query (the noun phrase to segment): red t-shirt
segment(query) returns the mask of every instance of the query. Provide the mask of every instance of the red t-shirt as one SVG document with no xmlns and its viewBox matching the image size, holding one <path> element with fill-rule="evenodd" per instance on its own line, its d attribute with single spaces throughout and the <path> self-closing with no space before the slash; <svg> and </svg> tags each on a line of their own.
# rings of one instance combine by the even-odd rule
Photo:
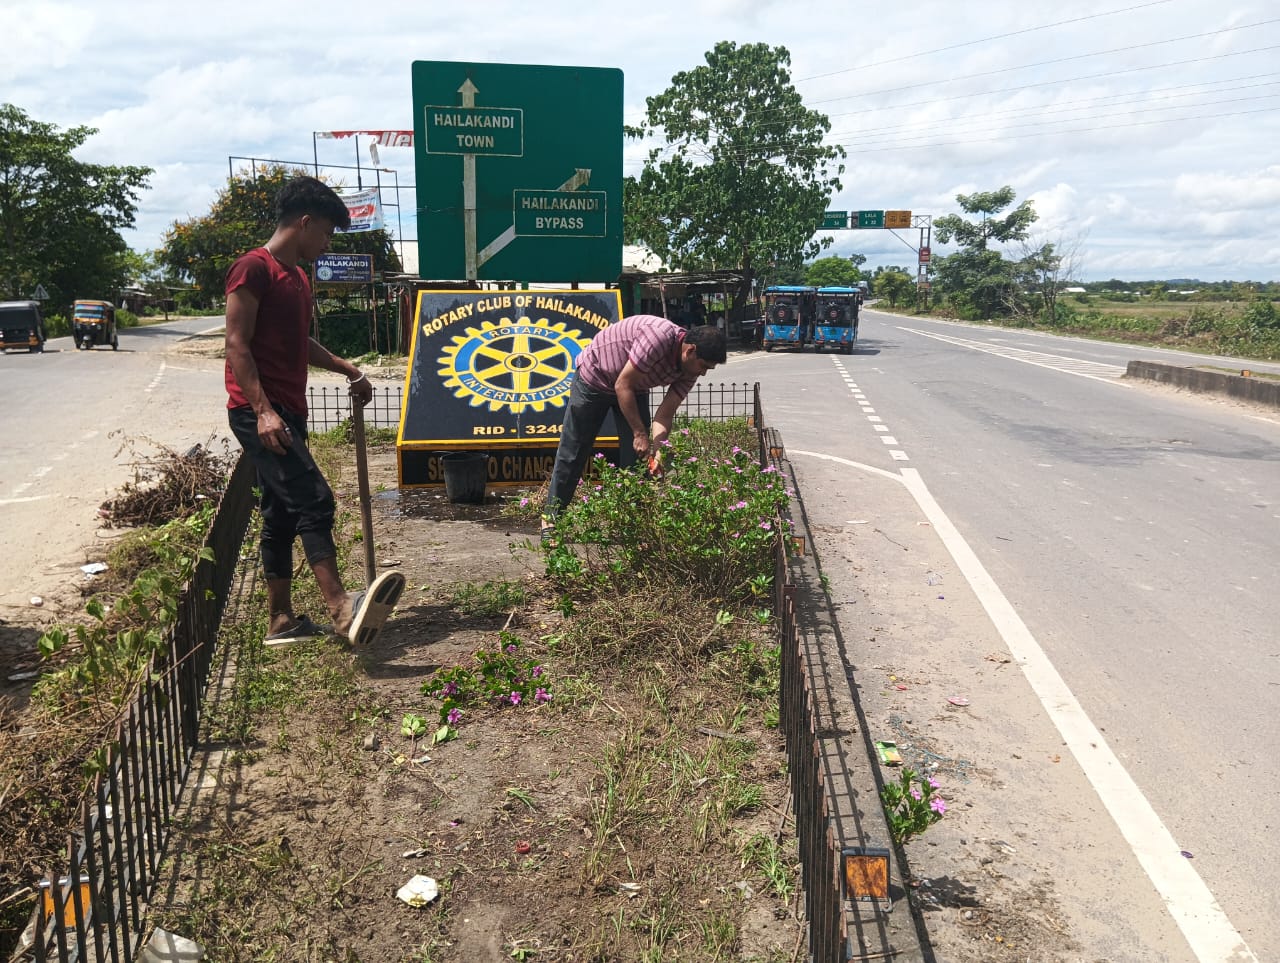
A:
<svg viewBox="0 0 1280 963">
<path fill-rule="evenodd" d="M 249 350 L 257 366 L 262 389 L 269 401 L 301 416 L 307 413 L 306 390 L 312 303 L 308 277 L 301 267 L 290 268 L 278 262 L 265 247 L 253 250 L 236 260 L 227 273 L 225 290 L 227 295 L 243 286 L 258 299 L 258 312 Z M 228 394 L 228 408 L 242 407 L 249 404 L 235 378 L 229 360 L 225 366 L 225 382 Z"/>
</svg>

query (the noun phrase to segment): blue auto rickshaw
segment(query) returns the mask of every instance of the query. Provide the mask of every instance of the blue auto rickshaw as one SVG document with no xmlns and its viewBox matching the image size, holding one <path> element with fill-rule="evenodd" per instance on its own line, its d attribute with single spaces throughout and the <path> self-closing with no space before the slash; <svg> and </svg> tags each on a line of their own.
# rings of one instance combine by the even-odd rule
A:
<svg viewBox="0 0 1280 963">
<path fill-rule="evenodd" d="M 829 348 L 851 355 L 858 336 L 859 312 L 862 295 L 857 287 L 830 286 L 819 288 L 816 293 L 815 320 L 813 342 L 816 350 L 820 352 Z"/>
<path fill-rule="evenodd" d="M 774 347 L 786 347 L 801 350 L 811 337 L 812 333 L 815 288 L 807 286 L 770 286 L 762 293 L 760 322 L 762 326 L 761 344 L 766 351 L 772 351 Z"/>
</svg>

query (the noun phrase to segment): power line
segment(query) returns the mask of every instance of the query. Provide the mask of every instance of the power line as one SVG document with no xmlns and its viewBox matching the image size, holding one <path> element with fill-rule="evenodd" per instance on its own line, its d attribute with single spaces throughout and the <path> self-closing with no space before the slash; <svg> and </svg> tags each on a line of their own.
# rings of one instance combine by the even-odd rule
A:
<svg viewBox="0 0 1280 963">
<path fill-rule="evenodd" d="M 1103 17 L 1111 16 L 1172 2 L 1172 0 L 1152 0 L 1149 2 L 1114 10 L 1064 20 L 941 47 L 889 59 L 797 79 L 793 82 L 800 83 L 865 69 L 896 63 L 944 52 L 1053 28 L 1082 22 Z"/>
<path fill-rule="evenodd" d="M 1056 86 L 1088 80 L 1104 79 L 1123 75 L 1192 65 L 1280 49 L 1280 43 L 1245 50 L 1149 65 L 1145 65 L 1016 86 L 899 104 L 865 108 L 860 110 L 831 115 L 839 117 L 862 113 L 902 109 L 909 107 L 928 106 L 956 100 L 1003 94 Z M 680 149 L 679 144 L 669 144 L 658 148 L 661 154 L 671 154 Z M 1243 77 L 1205 83 L 1224 83 L 1233 80 L 1269 76 L 1273 74 L 1256 74 Z M 627 161 L 629 165 L 644 164 L 648 161 Z M 784 126 L 781 121 L 775 125 L 767 123 L 761 126 Z"/>
<path fill-rule="evenodd" d="M 1196 34 L 1080 54 L 1032 63 L 1000 68 L 976 73 L 945 78 L 948 83 L 1055 64 L 1165 45 L 1190 40 L 1201 39 L 1239 30 L 1248 29 L 1280 22 L 1280 17 Z M 811 101 L 812 104 L 829 103 L 844 100 L 933 86 L 940 81 L 933 80 L 907 85 Z"/>
</svg>

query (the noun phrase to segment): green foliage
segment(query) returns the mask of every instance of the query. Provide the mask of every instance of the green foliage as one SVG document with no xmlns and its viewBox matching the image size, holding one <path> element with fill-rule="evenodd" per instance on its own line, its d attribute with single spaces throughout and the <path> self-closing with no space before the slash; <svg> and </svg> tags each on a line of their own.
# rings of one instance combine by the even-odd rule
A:
<svg viewBox="0 0 1280 963">
<path fill-rule="evenodd" d="M 98 598 L 91 598 L 84 608 L 92 621 L 72 627 L 70 631 L 61 626 L 50 629 L 38 639 L 37 649 L 46 660 L 66 651 L 68 644 L 74 641 L 80 653 L 61 669 L 42 678 L 39 689 L 44 697 L 77 704 L 105 702 L 119 707 L 151 658 L 164 651 L 166 635 L 176 617 L 181 592 L 201 561 L 213 561 L 211 548 L 190 549 L 190 531 L 207 531 L 213 516 L 212 506 L 191 517 L 178 520 L 157 530 L 149 544 L 156 563 L 140 572 L 131 586 L 118 599 L 109 611 Z"/>
<path fill-rule="evenodd" d="M 905 303 L 911 298 L 915 289 L 915 283 L 912 277 L 904 272 L 893 270 L 888 270 L 876 275 L 872 283 L 873 293 L 878 297 L 886 299 L 891 307 L 897 307 L 899 303 Z"/>
<path fill-rule="evenodd" d="M 788 524 L 779 517 L 789 498 L 783 478 L 771 467 L 762 470 L 749 452 L 736 444 L 726 449 L 713 428 L 705 434 L 700 424 L 675 430 L 664 448 L 665 473 L 661 479 L 649 478 L 641 470 L 615 468 L 599 456 L 593 463 L 595 476 L 586 478 L 556 522 L 556 547 L 547 552 L 547 574 L 563 582 L 581 582 L 584 589 L 635 584 L 638 579 L 666 578 L 696 596 L 751 601 L 753 579 L 772 571 L 772 554 L 779 527 Z"/>
<path fill-rule="evenodd" d="M 774 264 L 796 264 L 817 254 L 831 239 L 813 237 L 833 190 L 840 190 L 842 147 L 823 143 L 831 124 L 824 114 L 806 108 L 789 75 L 790 53 L 783 47 L 721 41 L 705 55 L 706 65 L 676 74 L 666 91 L 647 99 L 646 129 L 630 131 L 635 137 L 660 132 L 666 146 L 653 149 L 639 178 L 627 178 L 624 191 L 624 232 L 628 242 L 644 244 L 667 265 L 680 270 L 737 267 L 747 278 L 735 297 L 735 308 L 743 304 L 752 278 Z"/>
<path fill-rule="evenodd" d="M 422 685 L 422 694 L 441 699 L 439 714 L 441 724 L 434 737 L 434 742 L 444 742 L 456 737 L 456 731 L 466 708 L 478 705 L 490 705 L 498 707 L 536 706 L 550 701 L 552 697 L 543 665 L 537 660 L 521 654 L 522 641 L 514 634 L 504 631 L 499 634 L 499 647 L 495 650 L 480 649 L 474 654 L 475 667 L 459 666 L 440 669 Z"/>
<path fill-rule="evenodd" d="M 889 783 L 881 790 L 881 797 L 888 819 L 891 834 L 895 842 L 901 844 L 924 832 L 941 818 L 947 809 L 945 800 L 935 794 L 940 785 L 932 778 L 923 778 L 910 768 L 903 768 L 898 781 Z"/>
<path fill-rule="evenodd" d="M 1017 264 L 1007 259 L 990 245 L 1025 239 L 1036 215 L 1030 201 L 1025 201 L 1003 216 L 997 216 L 1014 202 L 1015 193 L 1011 187 L 1005 186 L 995 191 L 956 196 L 964 213 L 979 216 L 971 221 L 953 213 L 934 220 L 934 233 L 940 243 L 949 243 L 953 238 L 961 247 L 955 254 L 934 260 L 934 272 L 939 284 L 963 317 L 983 319 L 1006 316 L 1011 313 L 1019 292 Z"/>
<path fill-rule="evenodd" d="M 854 287 L 861 278 L 861 272 L 851 261 L 842 257 L 833 256 L 818 259 L 807 267 L 804 284 L 817 287 L 830 286 Z"/>
<path fill-rule="evenodd" d="M 115 292 L 126 280 L 125 256 L 128 249 L 119 231 L 133 227 L 140 193 L 153 171 L 147 167 L 98 165 L 82 162 L 72 156 L 97 130 L 84 126 L 60 130 L 57 126 L 35 120 L 13 104 L 0 104 L 0 299 L 27 299 L 40 283 L 51 295 L 46 307 L 60 313 L 85 292 Z"/>
<path fill-rule="evenodd" d="M 457 610 L 467 616 L 491 617 L 505 614 L 511 610 L 524 604 L 527 598 L 527 594 L 523 586 L 514 582 L 502 580 L 498 581 L 487 581 L 482 584 L 463 583 L 453 593 L 449 603 Z"/>
<path fill-rule="evenodd" d="M 193 304 L 210 305 L 223 296 L 226 272 L 237 257 L 254 248 L 261 246 L 271 237 L 276 225 L 274 206 L 276 194 L 285 183 L 297 176 L 309 174 L 309 170 L 278 165 L 268 165 L 243 170 L 229 177 L 207 214 L 175 223 L 166 234 L 159 256 L 160 264 L 175 277 L 191 282 L 194 288 L 185 295 Z M 400 263 L 386 230 L 348 234 L 336 234 L 330 247 L 333 252 L 373 254 L 375 270 L 400 270 Z M 357 353 L 367 350 L 367 332 L 362 346 Z"/>
</svg>

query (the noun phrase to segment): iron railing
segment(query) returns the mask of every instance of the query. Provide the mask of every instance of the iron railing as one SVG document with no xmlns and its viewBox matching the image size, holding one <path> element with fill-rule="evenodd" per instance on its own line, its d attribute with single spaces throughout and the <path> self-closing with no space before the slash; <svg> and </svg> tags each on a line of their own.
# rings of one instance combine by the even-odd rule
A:
<svg viewBox="0 0 1280 963">
<path fill-rule="evenodd" d="M 146 905 L 155 884 L 173 812 L 190 769 L 197 743 L 204 695 L 223 611 L 254 505 L 255 471 L 243 456 L 234 467 L 205 544 L 213 550 L 213 560 L 201 560 L 180 598 L 176 619 L 166 638 L 166 651 L 153 657 L 139 691 L 125 713 L 110 744 L 105 765 L 81 807 L 75 831 L 69 840 L 65 874 L 51 876 L 39 884 L 40 895 L 15 959 L 130 963 L 139 952 Z"/>
<path fill-rule="evenodd" d="M 680 414 L 687 417 L 716 421 L 739 417 L 747 418 L 759 413 L 758 384 L 746 383 L 709 383 L 697 382 L 680 408 Z M 342 386 L 309 386 L 308 391 L 308 428 L 313 431 L 325 431 L 338 427 L 351 418 L 351 407 L 348 389 Z M 403 404 L 403 386 L 375 389 L 373 399 L 365 409 L 365 426 L 373 428 L 398 428 Z M 665 397 L 666 388 L 658 388 L 650 392 L 650 406 L 654 411 Z"/>
</svg>

